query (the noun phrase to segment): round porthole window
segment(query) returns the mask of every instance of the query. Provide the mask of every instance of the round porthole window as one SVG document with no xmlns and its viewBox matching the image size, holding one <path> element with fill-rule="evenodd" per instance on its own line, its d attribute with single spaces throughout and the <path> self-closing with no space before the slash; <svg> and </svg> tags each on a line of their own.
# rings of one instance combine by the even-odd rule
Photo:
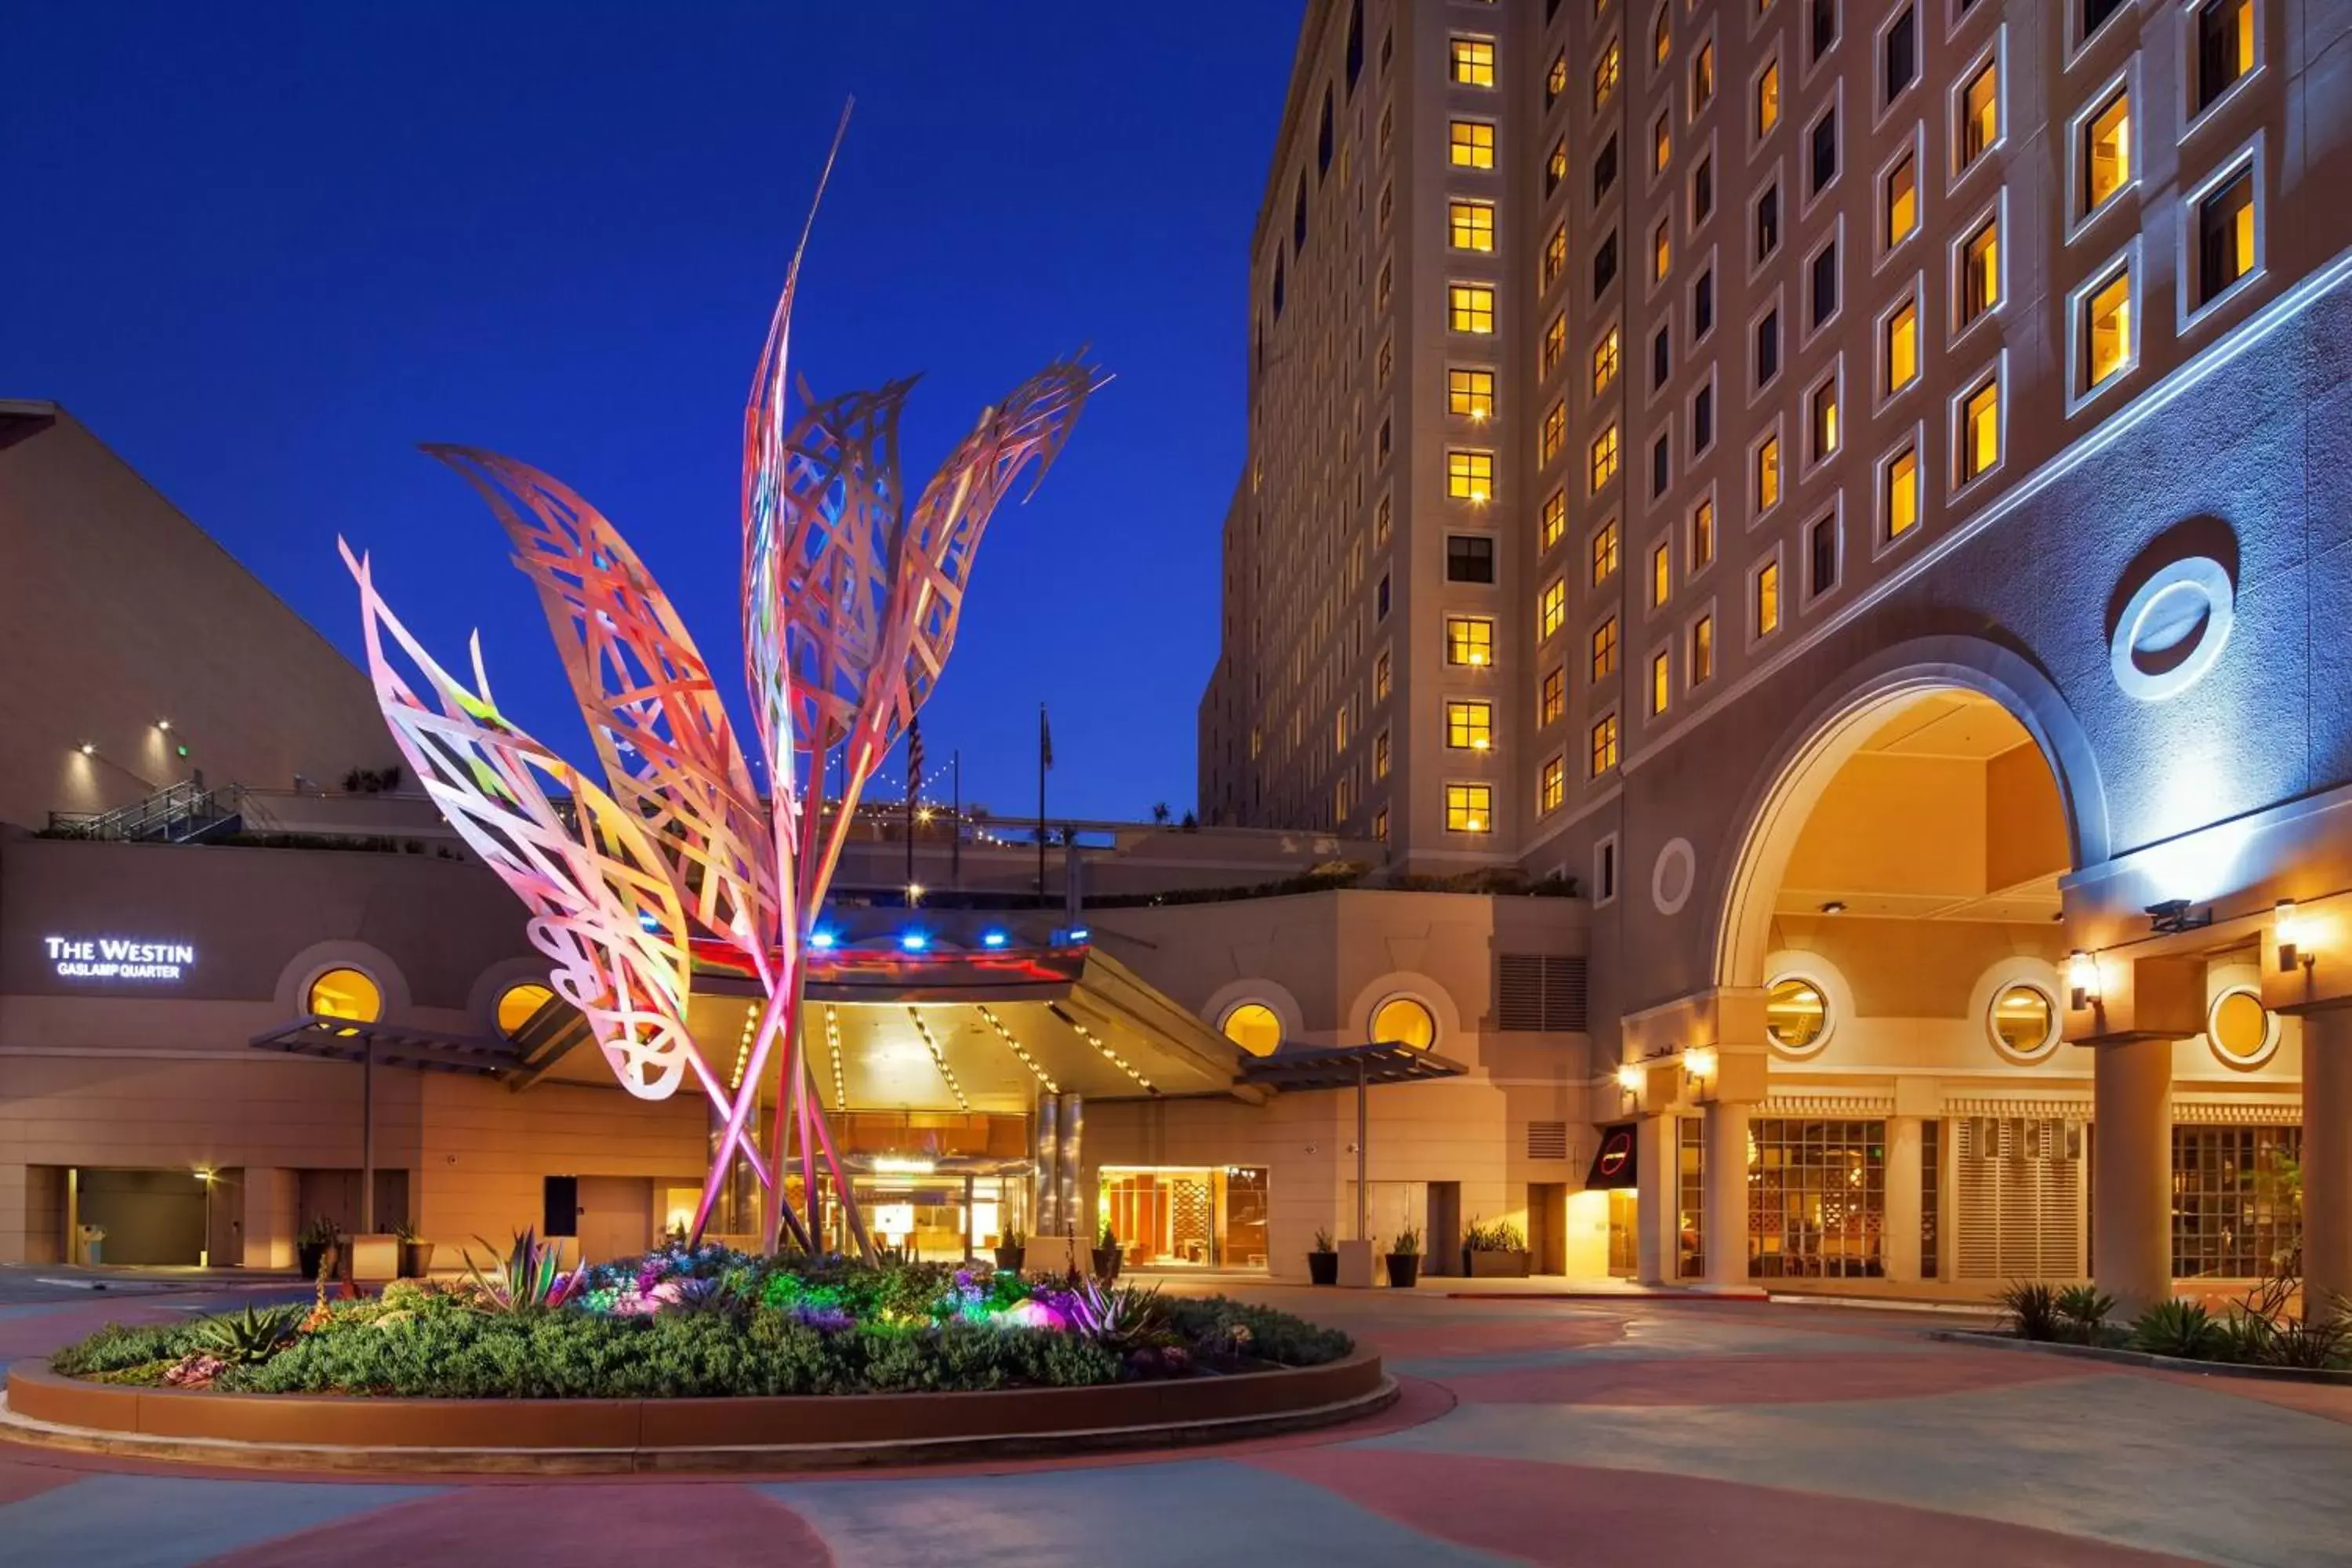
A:
<svg viewBox="0 0 2352 1568">
<path fill-rule="evenodd" d="M 2111 670 L 2119 687 L 2133 698 L 2151 701 L 2168 700 L 2197 682 L 2220 659 L 2233 621 L 2233 587 L 2226 568 L 2210 557 L 2191 556 L 2166 564 L 2132 596 L 2116 623 L 2111 641 Z"/>
<path fill-rule="evenodd" d="M 1243 1003 L 1226 1013 L 1221 1030 L 1227 1038 L 1253 1057 L 1270 1056 L 1281 1044 L 1282 1028 L 1279 1017 L 1270 1007 L 1259 1003 Z"/>
<path fill-rule="evenodd" d="M 383 1001 L 381 989 L 373 979 L 356 968 L 336 967 L 323 973 L 311 982 L 305 997 L 305 1010 L 310 1016 L 347 1020 L 355 1023 L 373 1023 L 382 1017 Z"/>
<path fill-rule="evenodd" d="M 1427 1006 L 1415 998 L 1400 995 L 1385 1000 L 1375 1012 L 1370 1034 L 1373 1042 L 1404 1045 L 1418 1049 L 1428 1049 L 1434 1044 L 1437 1033 L 1436 1021 Z"/>
<path fill-rule="evenodd" d="M 2281 1028 L 2277 1017 L 2263 1007 L 2258 993 L 2248 987 L 2232 987 L 2217 997 L 2210 1009 L 2207 1036 L 2213 1052 L 2225 1064 L 2235 1068 L 2250 1068 L 2263 1065 L 2275 1051 Z"/>
<path fill-rule="evenodd" d="M 554 996 L 551 987 L 536 983 L 522 983 L 509 987 L 499 998 L 496 1008 L 496 1024 L 500 1035 L 510 1039 L 518 1036 L 533 1016 Z"/>
<path fill-rule="evenodd" d="M 1788 977 L 1772 984 L 1767 994 L 1765 1028 L 1773 1045 L 1787 1055 L 1809 1055 L 1824 1044 L 1830 1022 L 1827 998 L 1821 986 L 1802 977 Z"/>
<path fill-rule="evenodd" d="M 2053 1000 L 2039 987 L 2022 984 L 2005 986 L 1993 999 L 1989 1019 L 1993 1044 L 2002 1055 L 2018 1061 L 2036 1061 L 2048 1055 L 2057 1043 L 2059 1016 Z"/>
</svg>

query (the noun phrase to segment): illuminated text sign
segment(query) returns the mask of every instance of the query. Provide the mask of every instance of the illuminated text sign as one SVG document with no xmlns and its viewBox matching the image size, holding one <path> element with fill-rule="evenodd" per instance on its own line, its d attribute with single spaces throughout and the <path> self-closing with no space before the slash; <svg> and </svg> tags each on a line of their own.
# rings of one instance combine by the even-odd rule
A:
<svg viewBox="0 0 2352 1568">
<path fill-rule="evenodd" d="M 59 978 L 77 980 L 100 979 L 174 982 L 182 979 L 196 959 L 194 944 L 105 936 L 88 938 L 50 936 L 45 939 L 47 956 Z"/>
</svg>

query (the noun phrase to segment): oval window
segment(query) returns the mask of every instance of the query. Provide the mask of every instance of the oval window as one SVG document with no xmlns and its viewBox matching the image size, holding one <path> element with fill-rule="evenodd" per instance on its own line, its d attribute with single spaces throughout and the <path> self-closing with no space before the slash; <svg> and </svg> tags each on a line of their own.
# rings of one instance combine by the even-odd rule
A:
<svg viewBox="0 0 2352 1568">
<path fill-rule="evenodd" d="M 554 996 L 549 986 L 534 983 L 523 983 L 509 987 L 499 998 L 496 1009 L 496 1025 L 500 1035 L 509 1038 L 515 1037 L 534 1015 Z"/>
<path fill-rule="evenodd" d="M 1996 1044 L 2008 1055 L 2020 1058 L 2038 1057 L 2053 1041 L 2056 1010 L 2049 995 L 2031 985 L 2018 984 L 2006 987 L 1995 998 L 1990 1021 Z"/>
<path fill-rule="evenodd" d="M 1827 1003 L 1823 992 L 1811 981 L 1791 977 L 1774 984 L 1767 994 L 1766 1029 L 1773 1044 L 1787 1053 L 1809 1052 L 1822 1043 L 1828 1026 Z"/>
<path fill-rule="evenodd" d="M 310 1016 L 344 1019 L 359 1023 L 373 1023 L 382 1016 L 383 1000 L 380 987 L 371 977 L 355 968 L 339 967 L 326 971 L 312 981 L 306 995 L 305 1009 Z"/>
<path fill-rule="evenodd" d="M 2263 1005 L 2257 994 L 2249 989 L 2231 989 L 2215 1001 L 2209 1017 L 2209 1037 L 2216 1053 L 2232 1066 L 2252 1066 L 2263 1059 L 2273 1041 L 2274 1020 Z"/>
<path fill-rule="evenodd" d="M 1435 1019 L 1427 1005 L 1409 996 L 1395 996 L 1382 1003 L 1372 1016 L 1370 1034 L 1373 1043 L 1401 1044 L 1417 1049 L 1428 1049 L 1433 1045 L 1437 1032 Z"/>
<path fill-rule="evenodd" d="M 1260 1003 L 1244 1003 L 1232 1009 L 1223 1019 L 1223 1031 L 1226 1037 L 1253 1057 L 1270 1056 L 1281 1044 L 1282 1029 L 1279 1016 L 1269 1007 Z"/>
</svg>

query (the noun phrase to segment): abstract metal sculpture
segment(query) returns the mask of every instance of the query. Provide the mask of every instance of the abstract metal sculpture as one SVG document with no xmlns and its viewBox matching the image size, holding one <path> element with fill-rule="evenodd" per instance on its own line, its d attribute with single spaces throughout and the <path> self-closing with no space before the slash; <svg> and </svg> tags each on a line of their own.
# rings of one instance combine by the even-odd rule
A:
<svg viewBox="0 0 2352 1568">
<path fill-rule="evenodd" d="M 939 680 L 953 642 L 978 546 L 992 512 L 1033 463 L 1041 481 L 1097 379 L 1078 358 L 1055 363 L 990 409 L 911 504 L 900 480 L 897 424 L 911 379 L 817 404 L 802 384 L 797 416 L 788 407 L 785 354 L 806 229 L 772 317 L 746 409 L 741 495 L 743 638 L 763 796 L 702 658 L 667 597 L 613 525 L 572 490 L 527 465 L 468 447 L 426 447 L 474 482 L 512 539 L 517 564 L 533 578 L 611 786 L 602 790 L 498 713 L 476 646 L 471 691 L 432 661 L 375 593 L 367 559 L 342 551 L 360 589 L 369 661 L 380 704 L 403 752 L 451 825 L 531 910 L 530 940 L 554 963 L 553 988 L 586 1016 L 622 1087 L 643 1099 L 666 1100 L 691 1076 L 714 1105 L 721 1128 L 693 1229 L 698 1239 L 738 1158 L 767 1190 L 763 1241 L 772 1250 L 786 1229 L 805 1247 L 823 1233 L 787 1205 L 784 1187 L 796 1155 L 803 1195 L 813 1210 L 829 1186 L 857 1249 L 873 1250 L 825 1117 L 800 1021 L 809 940 L 865 785 Z M 693 1038 L 688 1016 L 697 932 L 756 978 L 763 996 L 743 1068 L 731 1083 L 714 1069 Z M 763 1154 L 754 1127 L 768 1062 L 781 1051 L 773 1119 Z M 843 754 L 839 797 L 823 798 L 829 758 Z M 395 648 L 416 671 L 414 683 L 394 667 Z"/>
</svg>

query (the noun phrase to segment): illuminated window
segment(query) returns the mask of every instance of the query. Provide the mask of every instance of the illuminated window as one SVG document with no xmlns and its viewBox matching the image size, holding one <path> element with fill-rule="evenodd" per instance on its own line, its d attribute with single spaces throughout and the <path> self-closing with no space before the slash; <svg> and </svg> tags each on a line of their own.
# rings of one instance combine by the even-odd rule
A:
<svg viewBox="0 0 2352 1568">
<path fill-rule="evenodd" d="M 1447 830 L 1455 832 L 1486 833 L 1492 831 L 1492 786 L 1482 784 L 1448 784 L 1445 787 Z"/>
<path fill-rule="evenodd" d="M 1462 37 L 1451 39 L 1451 79 L 1457 84 L 1482 87 L 1493 87 L 1496 82 L 1496 47 L 1491 40 Z"/>
<path fill-rule="evenodd" d="M 1602 394 L 1615 378 L 1620 368 L 1621 350 L 1621 336 L 1619 328 L 1612 323 L 1604 332 L 1594 347 L 1592 358 L 1592 390 L 1596 397 Z"/>
<path fill-rule="evenodd" d="M 1565 531 L 1565 503 L 1564 491 L 1555 489 L 1543 503 L 1540 519 L 1541 548 L 1549 549 L 1558 543 Z"/>
<path fill-rule="evenodd" d="M 1555 314 L 1545 331 L 1540 351 L 1539 374 L 1548 375 L 1558 367 L 1564 356 L 1567 333 L 1567 321 L 1564 310 Z"/>
<path fill-rule="evenodd" d="M 1886 392 L 1891 395 L 1910 385 L 1919 374 L 1918 326 L 1916 300 L 1906 300 L 1888 319 L 1885 331 Z"/>
<path fill-rule="evenodd" d="M 1771 509 L 1780 500 L 1781 483 L 1781 468 L 1779 437 L 1768 436 L 1756 448 L 1754 463 L 1756 510 L 1759 514 Z"/>
<path fill-rule="evenodd" d="M 2000 289 L 1999 225 L 1997 216 L 1987 220 L 1963 245 L 1958 320 L 1965 327 L 1999 303 Z"/>
<path fill-rule="evenodd" d="M 1827 1002 L 1821 989 L 1801 978 L 1787 978 L 1773 984 L 1767 994 L 1766 1024 L 1768 1035 L 1775 1046 L 1789 1052 L 1804 1052 L 1815 1047 L 1828 1028 Z"/>
<path fill-rule="evenodd" d="M 1560 453 L 1565 445 L 1566 426 L 1566 414 L 1564 403 L 1556 401 L 1547 411 L 1542 423 L 1539 442 L 1539 463 L 1549 463 Z"/>
<path fill-rule="evenodd" d="M 2250 169 L 2236 175 L 2199 204 L 2199 304 L 2208 304 L 2252 271 L 2256 261 L 2252 174 Z"/>
<path fill-rule="evenodd" d="M 1885 182 L 1885 246 L 1891 250 L 1917 229 L 1919 219 L 1916 154 L 1906 153 L 1888 173 Z"/>
<path fill-rule="evenodd" d="M 1451 416 L 1483 423 L 1493 416 L 1496 376 L 1490 369 L 1453 367 L 1448 369 L 1448 411 Z"/>
<path fill-rule="evenodd" d="M 1569 76 L 1567 54 L 1564 48 L 1557 53 L 1547 72 L 1545 86 L 1545 104 L 1548 109 L 1566 90 Z"/>
<path fill-rule="evenodd" d="M 2254 68 L 2254 0 L 2207 0 L 2197 11 L 2198 52 L 2196 82 L 2198 112 L 2210 107 L 2227 89 Z"/>
<path fill-rule="evenodd" d="M 1670 541 L 1662 541 L 1653 549 L 1651 565 L 1651 603 L 1653 608 L 1664 605 L 1670 599 L 1672 587 L 1672 549 Z"/>
<path fill-rule="evenodd" d="M 1710 679 L 1714 672 L 1714 657 L 1715 644 L 1712 615 L 1703 615 L 1691 624 L 1687 668 L 1689 682 L 1695 687 Z"/>
<path fill-rule="evenodd" d="M 1661 280 L 1669 273 L 1671 263 L 1671 217 L 1660 222 L 1654 233 L 1653 256 L 1653 282 Z"/>
<path fill-rule="evenodd" d="M 1493 124 L 1482 121 L 1454 120 L 1450 122 L 1449 162 L 1454 167 L 1486 170 L 1495 167 L 1496 151 L 1496 129 Z"/>
<path fill-rule="evenodd" d="M 1959 479 L 1964 483 L 1985 473 L 1999 461 L 2000 434 L 1999 382 L 1997 377 L 1990 378 L 1967 395 L 1962 405 L 1959 447 Z"/>
<path fill-rule="evenodd" d="M 1620 437 L 1618 426 L 1612 421 L 1592 442 L 1590 456 L 1590 489 L 1596 492 L 1616 477 L 1620 463 Z"/>
<path fill-rule="evenodd" d="M 1809 411 L 1809 431 L 1811 447 L 1811 460 L 1819 462 L 1834 454 L 1841 439 L 1836 380 L 1832 377 L 1819 384 L 1811 395 Z"/>
<path fill-rule="evenodd" d="M 1755 133 L 1759 140 L 1777 127 L 1781 116 L 1781 85 L 1778 64 L 1776 59 L 1767 64 L 1757 82 L 1755 113 Z"/>
<path fill-rule="evenodd" d="M 506 1038 L 515 1038 L 540 1009 L 555 998 L 551 987 L 534 983 L 524 983 L 510 986 L 499 995 L 495 1007 L 495 1022 L 499 1034 Z"/>
<path fill-rule="evenodd" d="M 1556 141 L 1546 160 L 1544 178 L 1544 194 L 1548 196 L 1557 190 L 1565 178 L 1568 170 L 1569 161 L 1566 141 L 1564 137 Z"/>
<path fill-rule="evenodd" d="M 1436 1041 L 1436 1022 L 1427 1006 L 1413 998 L 1400 996 L 1384 1001 L 1373 1016 L 1370 1037 L 1373 1043 L 1399 1045 L 1427 1051 Z M 1486 826 L 1472 825 L 1465 831 L 1487 831 Z M 1469 786 L 1483 792 L 1486 786 Z"/>
<path fill-rule="evenodd" d="M 1595 63 L 1593 76 L 1592 100 L 1596 108 L 1602 104 L 1618 85 L 1622 73 L 1622 55 L 1619 42 L 1613 37 L 1605 47 Z"/>
<path fill-rule="evenodd" d="M 1620 561 L 1620 525 L 1612 518 L 1592 538 L 1591 553 L 1591 583 L 1597 587 L 1617 570 Z"/>
<path fill-rule="evenodd" d="M 1495 330 L 1495 297 L 1493 289 L 1487 286 L 1469 284 L 1451 284 L 1449 288 L 1449 327 L 1454 331 L 1475 334 L 1491 334 Z"/>
<path fill-rule="evenodd" d="M 1920 513 L 1917 452 L 1916 447 L 1906 447 L 1886 464 L 1883 479 L 1885 513 L 1888 538 L 1900 538 L 1918 523 Z"/>
<path fill-rule="evenodd" d="M 1386 842 L 1389 836 L 1389 817 L 1387 809 L 1383 807 L 1375 813 L 1372 821 L 1372 835 L 1376 841 Z"/>
<path fill-rule="evenodd" d="M 1445 619 L 1446 662 L 1455 666 L 1489 667 L 1494 661 L 1493 643 L 1494 622 L 1486 617 L 1452 616 Z"/>
<path fill-rule="evenodd" d="M 1564 272 L 1568 256 L 1568 230 L 1564 221 L 1555 226 L 1545 246 L 1541 267 L 1541 287 L 1549 288 L 1558 280 Z"/>
<path fill-rule="evenodd" d="M 1495 210 L 1492 202 L 1463 198 L 1449 200 L 1449 242 L 1454 249 L 1490 253 L 1495 247 Z"/>
<path fill-rule="evenodd" d="M 1690 113 L 1695 117 L 1710 104 L 1716 89 L 1715 55 L 1711 41 L 1702 44 L 1693 57 L 1691 68 Z"/>
<path fill-rule="evenodd" d="M 2000 88 L 1997 61 L 1988 61 L 1966 82 L 1959 101 L 1960 121 L 1956 138 L 1959 169 L 1971 167 L 1998 140 L 2000 130 Z"/>
<path fill-rule="evenodd" d="M 1654 174 L 1662 173 L 1670 164 L 1672 153 L 1671 115 L 1662 114 L 1654 124 Z"/>
<path fill-rule="evenodd" d="M 1767 561 L 1756 573 L 1753 579 L 1753 606 L 1756 635 L 1760 638 L 1777 631 L 1780 623 L 1780 570 L 1777 561 Z"/>
<path fill-rule="evenodd" d="M 1669 651 L 1660 650 L 1653 656 L 1651 662 L 1650 698 L 1650 711 L 1654 716 L 1665 713 L 1671 700 L 1671 661 Z"/>
<path fill-rule="evenodd" d="M 1445 704 L 1446 744 L 1451 749 L 1486 751 L 1492 747 L 1492 711 L 1490 703 L 1481 700 L 1451 700 Z"/>
<path fill-rule="evenodd" d="M 1548 814 L 1558 809 L 1564 802 L 1565 768 L 1563 759 L 1555 757 L 1546 761 L 1540 768 L 1538 795 L 1539 812 Z"/>
<path fill-rule="evenodd" d="M 1384 648 L 1377 656 L 1374 666 L 1373 681 L 1373 695 L 1375 702 L 1384 700 L 1391 694 L 1391 659 L 1390 651 Z"/>
<path fill-rule="evenodd" d="M 1335 752 L 1343 752 L 1347 748 L 1350 737 L 1349 708 L 1343 704 L 1335 711 L 1333 722 L 1333 747 Z"/>
<path fill-rule="evenodd" d="M 1391 731 L 1384 728 L 1376 734 L 1373 749 L 1373 775 L 1376 781 L 1385 779 L 1391 771 Z"/>
<path fill-rule="evenodd" d="M 326 971 L 312 981 L 306 994 L 305 1011 L 308 1016 L 341 1019 L 362 1024 L 378 1022 L 383 1013 L 383 994 L 375 980 L 355 968 L 339 967 Z"/>
<path fill-rule="evenodd" d="M 1547 726 L 1557 722 L 1564 716 L 1566 687 L 1565 667 L 1555 667 L 1545 674 L 1539 689 L 1538 723 Z"/>
<path fill-rule="evenodd" d="M 1653 43 L 1654 64 L 1662 68 L 1670 58 L 1672 49 L 1670 18 L 1671 11 L 1670 6 L 1662 5 L 1654 19 Z"/>
<path fill-rule="evenodd" d="M 1700 500 L 1691 513 L 1689 534 L 1689 572 L 1695 574 L 1712 563 L 1716 552 L 1716 523 L 1712 499 Z"/>
<path fill-rule="evenodd" d="M 1391 536 L 1392 510 L 1391 498 L 1384 493 L 1376 504 L 1374 518 L 1373 542 L 1375 548 L 1386 545 Z"/>
<path fill-rule="evenodd" d="M 2121 268 L 2087 296 L 2084 310 L 2082 352 L 2086 388 L 2098 386 L 2128 367 L 2131 360 L 2131 278 L 2128 268 Z"/>
<path fill-rule="evenodd" d="M 1617 717 L 1613 712 L 1603 716 L 1593 724 L 1590 732 L 1590 773 L 1596 777 L 1617 765 L 1619 743 Z"/>
<path fill-rule="evenodd" d="M 1475 504 L 1483 504 L 1491 498 L 1494 478 L 1494 459 L 1491 452 L 1454 449 L 1447 452 L 1447 492 L 1449 499 L 1466 500 Z"/>
<path fill-rule="evenodd" d="M 1612 616 L 1604 619 L 1592 632 L 1590 641 L 1591 679 L 1597 683 L 1613 675 L 1617 668 L 1619 645 L 1619 628 L 1616 617 Z"/>
<path fill-rule="evenodd" d="M 2084 212 L 2095 210 L 2131 180 L 2131 118 L 2128 90 L 2120 89 L 2091 117 L 2084 127 Z"/>
<path fill-rule="evenodd" d="M 1269 1057 L 1281 1044 L 1282 1027 L 1279 1017 L 1266 1005 L 1257 1003 L 1245 1003 L 1232 1009 L 1226 1016 L 1221 1026 L 1223 1036 L 1253 1057 Z"/>
<path fill-rule="evenodd" d="M 1539 638 L 1548 638 L 1558 632 L 1564 621 L 1566 605 L 1564 579 L 1555 579 L 1543 589 L 1539 597 Z"/>
</svg>

